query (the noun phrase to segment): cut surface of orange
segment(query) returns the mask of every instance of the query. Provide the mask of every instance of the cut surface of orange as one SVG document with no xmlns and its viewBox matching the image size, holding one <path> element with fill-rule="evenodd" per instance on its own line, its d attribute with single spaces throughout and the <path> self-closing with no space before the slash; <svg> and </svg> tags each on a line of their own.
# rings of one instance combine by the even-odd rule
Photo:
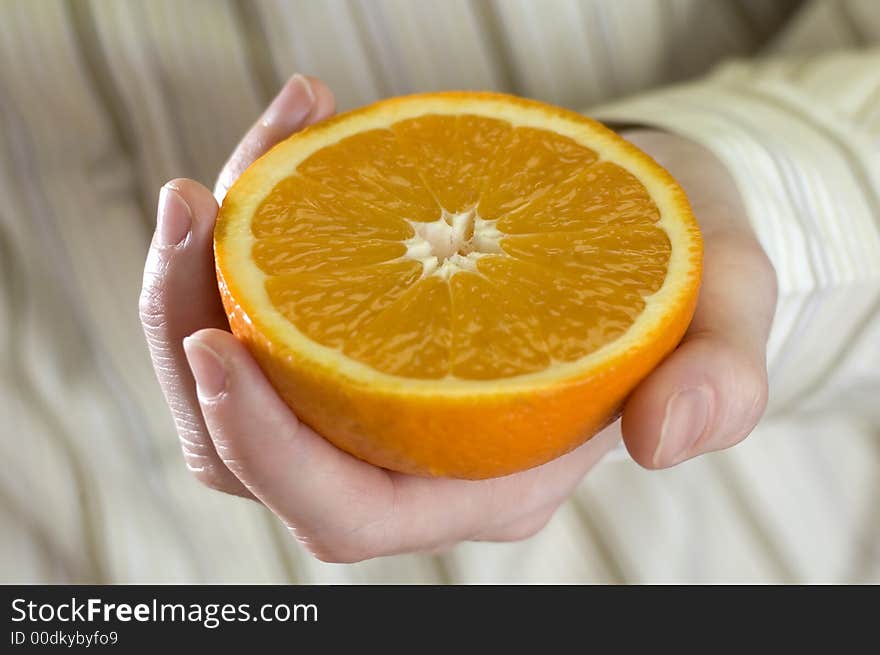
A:
<svg viewBox="0 0 880 655">
<path fill-rule="evenodd" d="M 283 141 L 249 167 L 226 194 L 215 230 L 215 254 L 220 290 L 233 332 L 247 344 L 277 390 L 298 416 L 335 445 L 378 466 L 414 474 L 478 479 L 508 474 L 544 463 L 578 446 L 614 418 L 629 392 L 677 345 L 691 319 L 699 287 L 702 250 L 700 234 L 683 191 L 663 168 L 612 131 L 581 115 L 538 102 L 492 93 L 448 92 L 393 98 L 325 121 Z"/>
</svg>

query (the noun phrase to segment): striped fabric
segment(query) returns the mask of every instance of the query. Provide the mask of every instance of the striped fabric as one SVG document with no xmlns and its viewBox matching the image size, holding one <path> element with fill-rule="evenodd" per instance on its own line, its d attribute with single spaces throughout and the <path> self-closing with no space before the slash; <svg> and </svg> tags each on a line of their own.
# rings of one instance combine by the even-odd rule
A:
<svg viewBox="0 0 880 655">
<path fill-rule="evenodd" d="M 561 582 L 880 581 L 880 166 L 880 8 L 874 0 L 816 2 L 745 0 L 298 0 L 0 0 L 0 311 L 0 582 Z M 464 544 L 443 556 L 401 556 L 348 566 L 314 561 L 256 504 L 204 490 L 187 473 L 143 343 L 135 308 L 143 261 L 154 223 L 156 191 L 169 178 L 189 175 L 209 185 L 234 144 L 289 73 L 319 74 L 334 89 L 343 110 L 392 94 L 448 88 L 497 88 L 592 112 L 608 120 L 658 124 L 703 142 L 730 165 L 758 233 L 778 270 L 782 294 L 771 343 L 772 414 L 741 447 L 650 474 L 624 458 L 600 465 L 540 535 L 520 544 Z"/>
</svg>

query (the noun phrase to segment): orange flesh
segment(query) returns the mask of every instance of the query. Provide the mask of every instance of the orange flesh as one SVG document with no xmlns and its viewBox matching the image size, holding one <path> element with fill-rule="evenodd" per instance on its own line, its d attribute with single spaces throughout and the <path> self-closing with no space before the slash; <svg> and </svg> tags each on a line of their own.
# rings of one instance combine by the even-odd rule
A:
<svg viewBox="0 0 880 655">
<path fill-rule="evenodd" d="M 254 261 L 267 276 L 266 287 L 272 303 L 307 337 L 387 374 L 420 379 L 495 379 L 543 370 L 554 363 L 577 360 L 622 335 L 644 308 L 644 297 L 658 291 L 666 276 L 671 243 L 656 223 L 660 214 L 644 187 L 629 173 L 562 135 L 533 128 L 515 128 L 501 120 L 469 115 L 429 115 L 348 137 L 309 156 L 263 200 L 252 221 Z M 463 240 L 452 253 L 433 247 L 439 263 L 457 254 L 469 257 L 474 266 L 443 277 L 407 253 L 420 225 L 443 219 L 450 225 L 456 213 L 464 223 Z M 492 238 L 477 238 L 475 220 L 491 227 Z"/>
</svg>

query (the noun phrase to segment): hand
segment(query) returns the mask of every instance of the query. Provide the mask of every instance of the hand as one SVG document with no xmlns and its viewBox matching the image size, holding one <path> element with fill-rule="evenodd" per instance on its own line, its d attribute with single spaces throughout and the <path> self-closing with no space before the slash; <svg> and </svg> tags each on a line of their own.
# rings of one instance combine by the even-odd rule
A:
<svg viewBox="0 0 880 655">
<path fill-rule="evenodd" d="M 701 454 L 736 445 L 750 433 L 765 410 L 767 399 L 766 345 L 777 301 L 776 274 L 752 230 L 735 183 L 725 167 L 711 152 L 693 142 L 671 134 L 652 130 L 635 130 L 622 135 L 653 157 L 675 177 L 687 193 L 704 238 L 703 279 L 695 315 L 680 346 L 636 388 L 626 403 L 622 420 L 622 431 L 627 448 L 635 461 L 648 468 L 665 468 Z"/>
<path fill-rule="evenodd" d="M 156 232 L 146 264 L 140 314 L 156 371 L 177 426 L 187 466 L 208 487 L 258 500 L 270 508 L 315 555 L 324 561 L 349 562 L 395 553 L 439 550 L 464 540 L 514 541 L 532 535 L 542 527 L 590 469 L 618 442 L 618 432 L 609 428 L 569 454 L 543 466 L 508 477 L 477 482 L 413 477 L 376 468 L 342 452 L 301 423 L 278 397 L 247 350 L 230 334 L 216 288 L 212 250 L 212 230 L 219 206 L 209 191 L 192 180 L 174 180 L 161 189 Z M 291 133 L 333 114 L 333 95 L 317 79 L 294 77 L 288 82 L 258 123 L 248 132 L 221 172 L 215 193 L 218 200 L 251 161 Z M 711 382 L 710 376 L 686 378 L 676 353 L 641 386 L 628 404 L 624 421 L 629 449 L 642 464 L 663 466 L 668 461 L 642 457 L 656 447 L 663 419 L 648 415 L 666 407 L 655 396 L 671 391 L 652 382 L 657 375 L 672 376 L 672 380 Z M 712 424 L 726 419 L 713 399 Z M 700 355 L 696 350 L 684 362 Z"/>
<path fill-rule="evenodd" d="M 192 180 L 179 179 L 167 183 L 160 192 L 157 226 L 146 264 L 140 306 L 141 318 L 155 369 L 173 415 L 188 468 L 208 487 L 258 500 L 270 508 L 315 555 L 324 561 L 349 562 L 395 553 L 439 550 L 464 540 L 518 540 L 538 532 L 594 464 L 619 441 L 619 431 L 607 430 L 571 453 L 541 467 L 503 478 L 477 482 L 409 476 L 377 468 L 340 451 L 299 421 L 277 395 L 246 348 L 231 335 L 219 297 L 213 263 L 212 240 L 218 202 L 241 172 L 257 157 L 290 134 L 334 113 L 332 93 L 317 79 L 293 77 L 243 139 L 220 174 L 215 194 Z"/>
</svg>

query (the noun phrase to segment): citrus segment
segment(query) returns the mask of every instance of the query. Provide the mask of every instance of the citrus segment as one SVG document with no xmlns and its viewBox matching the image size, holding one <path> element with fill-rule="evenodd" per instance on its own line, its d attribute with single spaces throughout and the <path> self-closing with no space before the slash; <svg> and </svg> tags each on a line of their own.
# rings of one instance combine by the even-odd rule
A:
<svg viewBox="0 0 880 655">
<path fill-rule="evenodd" d="M 345 349 L 346 354 L 382 372 L 392 375 L 433 379 L 449 375 L 452 334 L 450 311 L 450 292 L 447 284 L 438 278 L 429 278 L 418 282 L 383 312 L 373 317 L 351 336 Z"/>
<path fill-rule="evenodd" d="M 494 379 L 542 370 L 550 364 L 540 323 L 529 306 L 528 298 L 519 296 L 483 275 L 470 272 L 462 272 L 451 277 L 449 282 L 452 298 L 453 354 L 452 375 L 465 379 Z"/>
<path fill-rule="evenodd" d="M 390 127 L 397 136 L 401 148 L 414 161 L 419 162 L 419 170 L 422 178 L 433 193 L 439 204 L 448 212 L 454 214 L 467 211 L 475 207 L 486 184 L 486 179 L 500 147 L 507 142 L 513 129 L 509 123 L 500 120 L 471 115 L 453 116 L 428 115 L 395 123 Z"/>
<path fill-rule="evenodd" d="M 598 157 L 593 150 L 578 144 L 571 139 L 543 129 L 520 127 L 513 130 L 509 138 L 500 144 L 494 155 L 495 159 L 489 171 L 479 203 L 478 212 L 484 219 L 492 220 L 508 212 L 525 207 L 567 179 L 575 176 Z"/>
<path fill-rule="evenodd" d="M 359 239 L 355 237 L 339 237 L 323 239 L 318 235 L 300 238 L 295 235 L 268 239 L 259 240 L 254 244 L 253 253 L 254 259 L 266 274 L 273 275 L 295 272 L 313 272 L 337 270 L 381 263 L 400 257 L 405 253 L 406 249 L 403 243 L 373 239 Z"/>
<path fill-rule="evenodd" d="M 420 177 L 417 162 L 407 156 L 400 147 L 394 134 L 389 129 L 369 131 L 346 138 L 315 153 L 297 167 L 298 172 L 347 196 L 355 198 L 417 221 L 434 220 L 440 211 L 440 207 Z"/>
<path fill-rule="evenodd" d="M 487 258 L 479 264 L 480 270 L 500 287 L 521 298 L 527 299 L 540 320 L 548 354 L 556 361 L 571 361 L 583 357 L 622 335 L 643 309 L 644 301 L 641 294 L 613 278 L 568 277 L 553 270 L 509 258 Z"/>
<path fill-rule="evenodd" d="M 666 276 L 670 248 L 668 240 L 662 230 L 656 228 L 639 230 L 605 231 L 572 233 L 566 232 L 507 237 L 500 242 L 504 251 L 515 258 L 527 261 L 539 266 L 571 275 L 585 275 L 614 280 L 629 289 L 645 294 L 653 293 L 661 286 Z"/>
<path fill-rule="evenodd" d="M 270 300 L 286 318 L 301 329 L 308 337 L 325 346 L 339 348 L 345 344 L 346 338 L 367 321 L 381 313 L 399 298 L 420 276 L 421 268 L 417 263 L 404 261 L 360 267 L 353 270 L 324 273 L 294 273 L 275 276 L 267 280 L 266 285 Z"/>
<path fill-rule="evenodd" d="M 642 183 L 619 165 L 609 162 L 600 162 L 586 168 L 577 176 L 555 186 L 545 195 L 530 203 L 499 218 L 498 228 L 508 234 L 532 233 L 554 231 L 573 231 L 622 224 L 627 225 L 653 223 L 659 219 L 659 211 Z"/>
<path fill-rule="evenodd" d="M 380 239 L 398 241 L 411 237 L 414 231 L 406 221 L 395 214 L 362 203 L 351 197 L 298 175 L 294 175 L 280 181 L 265 198 L 254 215 L 251 225 L 251 231 L 257 239 L 288 236 L 329 237 L 354 237 L 362 239 Z"/>
</svg>

